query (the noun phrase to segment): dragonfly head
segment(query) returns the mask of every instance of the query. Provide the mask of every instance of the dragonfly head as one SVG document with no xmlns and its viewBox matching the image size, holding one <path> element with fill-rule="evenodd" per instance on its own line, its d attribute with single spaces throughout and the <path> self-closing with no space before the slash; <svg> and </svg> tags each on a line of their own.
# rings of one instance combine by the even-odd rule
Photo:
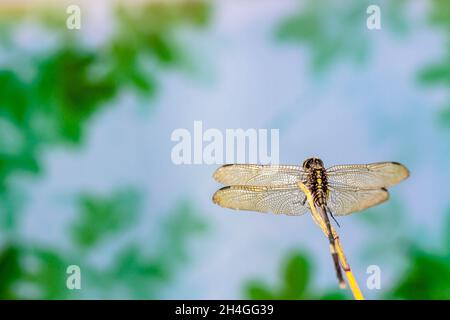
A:
<svg viewBox="0 0 450 320">
<path fill-rule="evenodd" d="M 303 163 L 303 168 L 306 169 L 319 169 L 324 167 L 322 160 L 318 158 L 307 158 Z"/>
</svg>

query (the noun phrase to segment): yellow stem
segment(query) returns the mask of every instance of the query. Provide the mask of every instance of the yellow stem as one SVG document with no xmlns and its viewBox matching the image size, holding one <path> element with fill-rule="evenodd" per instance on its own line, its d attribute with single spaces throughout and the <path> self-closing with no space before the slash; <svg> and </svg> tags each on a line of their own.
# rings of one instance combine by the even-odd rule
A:
<svg viewBox="0 0 450 320">
<path fill-rule="evenodd" d="M 346 275 L 348 283 L 353 295 L 356 300 L 365 300 L 362 293 L 355 278 L 346 258 L 341 244 L 337 233 L 332 226 L 331 229 L 336 244 L 336 248 L 340 261 L 342 267 Z M 315 223 L 319 225 L 325 235 L 328 237 L 328 233 L 326 225 L 321 215 L 319 215 L 315 206 L 313 200 L 311 193 L 307 187 L 303 183 L 299 183 L 299 186 L 306 196 L 311 209 L 312 217 Z"/>
</svg>

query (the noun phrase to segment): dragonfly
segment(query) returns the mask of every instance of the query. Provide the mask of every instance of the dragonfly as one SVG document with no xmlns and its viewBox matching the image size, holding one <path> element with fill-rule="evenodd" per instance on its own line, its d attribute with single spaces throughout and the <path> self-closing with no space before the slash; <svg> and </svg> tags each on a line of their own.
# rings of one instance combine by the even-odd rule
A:
<svg viewBox="0 0 450 320">
<path fill-rule="evenodd" d="M 303 183 L 311 193 L 314 205 L 319 211 L 327 227 L 329 244 L 336 275 L 341 287 L 345 287 L 334 238 L 332 232 L 329 216 L 337 223 L 335 216 L 344 216 L 361 211 L 382 203 L 390 199 L 388 189 L 409 177 L 409 170 L 403 165 L 397 162 L 380 162 L 365 164 L 336 165 L 325 169 L 322 159 L 313 157 L 305 160 L 302 165 L 270 165 L 248 164 L 226 164 L 217 169 L 213 176 L 215 180 L 225 186 L 214 193 L 212 201 L 222 207 L 233 209 L 296 216 L 302 215 L 311 210 L 305 194 L 300 188 L 298 184 Z"/>
</svg>

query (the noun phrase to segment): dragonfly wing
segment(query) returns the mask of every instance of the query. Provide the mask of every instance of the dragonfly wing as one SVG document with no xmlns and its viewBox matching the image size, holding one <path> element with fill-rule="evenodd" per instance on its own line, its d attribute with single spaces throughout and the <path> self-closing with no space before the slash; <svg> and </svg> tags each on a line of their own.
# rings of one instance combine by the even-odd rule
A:
<svg viewBox="0 0 450 320">
<path fill-rule="evenodd" d="M 290 184 L 296 184 L 296 183 L 304 180 L 305 173 L 301 166 L 289 165 L 266 165 L 244 164 L 228 164 L 230 165 L 225 165 L 217 169 L 213 176 L 216 181 L 225 185 L 265 186 L 282 186 Z"/>
<path fill-rule="evenodd" d="M 390 187 L 400 182 L 409 176 L 409 172 L 407 168 L 401 164 L 396 162 L 380 162 L 376 163 L 359 165 L 339 165 L 331 167 L 326 170 L 328 181 L 331 186 L 346 186 L 353 187 L 357 189 L 377 189 Z"/>
<path fill-rule="evenodd" d="M 389 193 L 385 188 L 364 190 L 350 187 L 344 187 L 334 188 L 330 187 L 330 195 L 327 204 L 333 215 L 340 216 L 351 214 L 351 213 L 361 211 L 386 201 L 389 197 Z"/>
<path fill-rule="evenodd" d="M 213 198 L 213 202 L 223 207 L 239 210 L 245 210 L 272 213 L 276 214 L 297 215 L 302 215 L 309 209 L 305 200 L 305 195 L 299 188 L 294 185 L 286 185 L 284 186 L 267 187 L 261 186 L 231 186 L 223 187 L 214 194 Z"/>
</svg>

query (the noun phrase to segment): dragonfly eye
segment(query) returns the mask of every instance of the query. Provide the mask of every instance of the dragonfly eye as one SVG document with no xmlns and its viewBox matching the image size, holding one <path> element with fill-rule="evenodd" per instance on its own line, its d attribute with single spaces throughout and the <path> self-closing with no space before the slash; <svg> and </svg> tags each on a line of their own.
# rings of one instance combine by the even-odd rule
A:
<svg viewBox="0 0 450 320">
<path fill-rule="evenodd" d="M 308 159 L 306 159 L 303 163 L 303 168 L 308 169 L 310 169 L 311 165 L 311 161 L 314 159 L 310 158 Z"/>
<path fill-rule="evenodd" d="M 307 158 L 303 163 L 303 168 L 305 169 L 318 168 L 323 167 L 323 163 L 321 159 L 317 158 Z"/>
</svg>

